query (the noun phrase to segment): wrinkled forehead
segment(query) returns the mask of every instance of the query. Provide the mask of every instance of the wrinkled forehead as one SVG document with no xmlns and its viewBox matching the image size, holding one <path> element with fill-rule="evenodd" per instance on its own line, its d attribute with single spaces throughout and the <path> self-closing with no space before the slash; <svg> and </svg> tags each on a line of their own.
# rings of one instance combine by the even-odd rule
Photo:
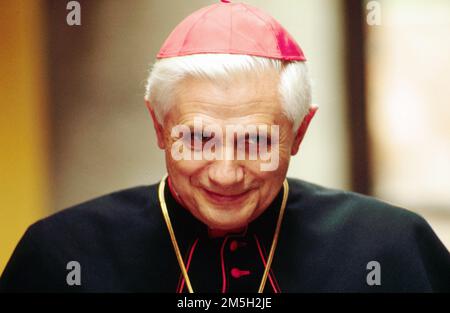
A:
<svg viewBox="0 0 450 313">
<path fill-rule="evenodd" d="M 247 120 L 259 121 L 267 123 L 274 123 L 282 117 L 283 112 L 278 89 L 279 83 L 279 77 L 278 73 L 268 71 L 264 74 L 259 73 L 254 75 L 242 74 L 233 75 L 232 78 L 225 80 L 205 79 L 192 77 L 186 78 L 179 82 L 176 89 L 172 106 L 169 113 L 174 118 L 180 120 L 189 120 L 198 117 L 218 122 L 244 122 Z"/>
</svg>

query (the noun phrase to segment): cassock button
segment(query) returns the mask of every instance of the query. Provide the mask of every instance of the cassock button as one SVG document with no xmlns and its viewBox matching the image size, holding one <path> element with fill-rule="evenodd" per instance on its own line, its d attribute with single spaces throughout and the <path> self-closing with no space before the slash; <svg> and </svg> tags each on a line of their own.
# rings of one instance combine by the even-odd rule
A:
<svg viewBox="0 0 450 313">
<path fill-rule="evenodd" d="M 239 247 L 243 247 L 247 245 L 246 244 L 245 242 L 239 242 L 235 240 L 233 240 L 232 242 L 231 240 L 229 247 L 231 252 L 232 252 L 236 251 Z"/>
<path fill-rule="evenodd" d="M 236 251 L 239 245 L 237 241 L 235 240 L 234 240 L 230 243 L 230 247 L 229 247 L 231 252 L 232 252 Z"/>
<path fill-rule="evenodd" d="M 241 270 L 237 268 L 232 268 L 231 271 L 231 276 L 236 279 L 241 278 L 239 277 L 250 275 L 250 271 L 248 270 Z"/>
</svg>

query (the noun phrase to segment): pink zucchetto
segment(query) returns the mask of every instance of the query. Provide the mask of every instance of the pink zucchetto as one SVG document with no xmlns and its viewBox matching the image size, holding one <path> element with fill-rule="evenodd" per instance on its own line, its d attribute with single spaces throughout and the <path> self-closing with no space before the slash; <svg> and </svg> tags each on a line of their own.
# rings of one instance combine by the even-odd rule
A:
<svg viewBox="0 0 450 313">
<path fill-rule="evenodd" d="M 222 0 L 221 2 L 199 9 L 183 20 L 172 32 L 166 40 L 157 55 L 158 59 L 196 54 L 211 53 L 250 55 L 290 61 L 306 61 L 302 50 L 289 33 L 271 16 L 254 7 L 241 3 L 231 3 L 230 1 Z"/>
</svg>

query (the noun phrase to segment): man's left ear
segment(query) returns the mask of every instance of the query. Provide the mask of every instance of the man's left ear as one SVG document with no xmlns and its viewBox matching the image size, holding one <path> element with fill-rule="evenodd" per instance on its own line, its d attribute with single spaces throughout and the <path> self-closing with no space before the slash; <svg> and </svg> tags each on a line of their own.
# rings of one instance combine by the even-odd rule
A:
<svg viewBox="0 0 450 313">
<path fill-rule="evenodd" d="M 307 130 L 312 119 L 315 115 L 318 109 L 318 106 L 314 105 L 309 109 L 309 110 L 307 114 L 304 118 L 296 134 L 291 150 L 291 155 L 296 155 L 299 150 L 300 145 L 303 140 L 304 137 Z"/>
</svg>

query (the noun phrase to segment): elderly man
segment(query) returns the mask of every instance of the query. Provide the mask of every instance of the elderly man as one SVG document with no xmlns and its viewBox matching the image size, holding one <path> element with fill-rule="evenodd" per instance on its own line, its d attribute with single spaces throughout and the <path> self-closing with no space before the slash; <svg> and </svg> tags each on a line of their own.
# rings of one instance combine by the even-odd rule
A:
<svg viewBox="0 0 450 313">
<path fill-rule="evenodd" d="M 19 243 L 0 281 L 0 289 L 7 291 L 77 291 L 224 292 L 422 292 L 450 290 L 450 255 L 425 221 L 415 214 L 362 195 L 328 189 L 302 181 L 286 178 L 290 157 L 296 154 L 317 108 L 311 105 L 311 91 L 303 52 L 290 35 L 270 16 L 251 6 L 223 1 L 193 13 L 177 26 L 161 48 L 148 80 L 146 102 L 153 121 L 159 147 L 164 150 L 168 175 L 159 184 L 116 192 L 63 211 L 32 225 Z"/>
</svg>

